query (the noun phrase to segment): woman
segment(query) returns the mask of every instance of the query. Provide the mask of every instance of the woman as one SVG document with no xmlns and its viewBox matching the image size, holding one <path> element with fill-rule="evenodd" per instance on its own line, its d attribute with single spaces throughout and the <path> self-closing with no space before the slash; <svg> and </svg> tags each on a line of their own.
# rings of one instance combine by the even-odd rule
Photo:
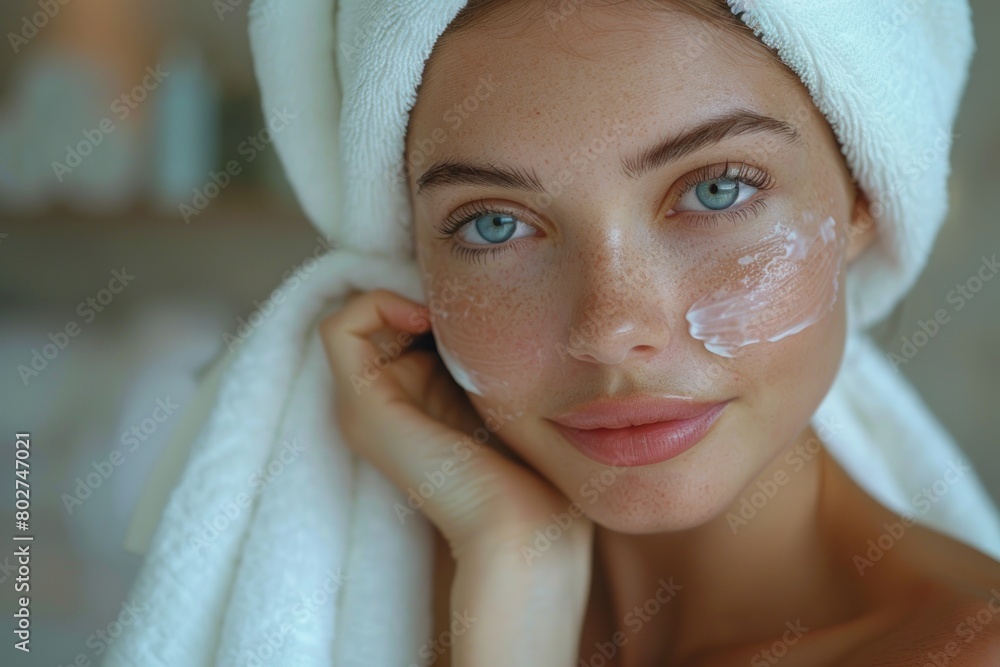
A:
<svg viewBox="0 0 1000 667">
<path fill-rule="evenodd" d="M 437 664 L 642 665 L 770 665 L 1000 665 L 1000 563 L 955 540 L 887 510 L 861 489 L 827 453 L 809 420 L 835 378 L 848 334 L 843 275 L 878 234 L 868 202 L 853 180 L 833 132 L 801 82 L 720 3 L 690 2 L 542 3 L 474 2 L 452 23 L 429 59 L 409 121 L 406 158 L 415 245 L 430 309 L 383 289 L 357 295 L 320 328 L 337 387 L 349 387 L 382 343 L 405 334 L 425 339 L 390 364 L 370 386 L 338 392 L 337 417 L 349 444 L 406 493 L 432 477 L 440 482 L 419 509 L 438 528 L 435 637 L 463 614 L 472 620 Z M 769 499 L 752 517 L 740 508 L 758 490 Z M 963 469 L 941 470 L 948 483 L 959 483 Z M 429 157 L 426 139 L 445 136 Z M 462 103 L 477 88 L 481 105 Z"/>
</svg>

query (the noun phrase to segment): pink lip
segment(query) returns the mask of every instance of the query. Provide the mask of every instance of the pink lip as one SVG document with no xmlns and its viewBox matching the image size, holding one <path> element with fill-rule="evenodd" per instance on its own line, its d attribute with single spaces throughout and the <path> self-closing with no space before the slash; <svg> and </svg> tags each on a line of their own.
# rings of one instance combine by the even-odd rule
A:
<svg viewBox="0 0 1000 667">
<path fill-rule="evenodd" d="M 709 403 L 678 402 L 651 397 L 629 401 L 603 401 L 590 404 L 587 409 L 553 419 L 557 430 L 584 455 L 600 464 L 632 467 L 654 464 L 676 457 L 702 440 L 704 436 L 729 402 Z"/>
</svg>

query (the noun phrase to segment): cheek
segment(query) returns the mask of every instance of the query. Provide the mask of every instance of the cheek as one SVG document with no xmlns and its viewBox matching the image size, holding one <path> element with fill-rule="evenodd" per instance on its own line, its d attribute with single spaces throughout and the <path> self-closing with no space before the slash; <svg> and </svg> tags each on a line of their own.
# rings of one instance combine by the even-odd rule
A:
<svg viewBox="0 0 1000 667">
<path fill-rule="evenodd" d="M 808 215 L 802 223 L 787 225 L 779 223 L 760 240 L 731 253 L 717 264 L 715 275 L 721 276 L 712 291 L 693 303 L 686 314 L 691 336 L 703 342 L 706 349 L 717 355 L 732 358 L 743 352 L 747 346 L 758 343 L 779 341 L 817 323 L 832 310 L 840 290 L 844 239 L 843 232 L 831 216 L 815 225 Z"/>
<path fill-rule="evenodd" d="M 829 389 L 840 362 L 846 328 L 846 309 L 844 299 L 844 252 L 846 229 L 829 216 L 807 214 L 792 224 L 778 224 L 759 241 L 721 257 L 715 273 L 720 277 L 708 291 L 693 303 L 687 313 L 691 337 L 700 341 L 714 357 L 733 366 L 746 379 L 741 394 L 748 422 L 765 425 L 756 441 L 764 458 L 774 454 L 804 426 Z"/>
<path fill-rule="evenodd" d="M 534 287 L 520 274 L 492 271 L 488 276 L 464 271 L 424 272 L 424 285 L 433 324 L 433 333 L 440 357 L 458 384 L 471 394 L 496 401 L 515 414 L 534 404 L 545 388 L 537 382 L 549 356 L 546 352 L 558 335 L 553 324 L 553 303 L 543 290 Z"/>
</svg>

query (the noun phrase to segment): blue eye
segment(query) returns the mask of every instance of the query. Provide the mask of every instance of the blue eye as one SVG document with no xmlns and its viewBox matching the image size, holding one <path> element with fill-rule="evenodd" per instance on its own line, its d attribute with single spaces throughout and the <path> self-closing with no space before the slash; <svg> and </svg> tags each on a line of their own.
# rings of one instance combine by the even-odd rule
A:
<svg viewBox="0 0 1000 667">
<path fill-rule="evenodd" d="M 720 210 L 728 208 L 734 204 L 740 195 L 740 182 L 730 179 L 722 178 L 709 181 L 703 181 L 697 184 L 694 191 L 699 202 L 708 208 L 714 210 Z"/>
<path fill-rule="evenodd" d="M 470 245 L 488 246 L 493 245 L 499 246 L 507 240 L 536 235 L 536 228 L 525 222 L 514 212 L 505 210 L 503 206 L 494 208 L 481 201 L 472 202 L 471 209 L 458 217 L 446 221 L 438 228 L 443 239 L 453 236 Z"/>
<path fill-rule="evenodd" d="M 702 212 L 723 211 L 728 209 L 743 210 L 740 205 L 749 200 L 760 190 L 766 190 L 773 186 L 773 179 L 761 169 L 743 163 L 737 166 L 727 162 L 721 171 L 715 166 L 705 167 L 686 175 L 683 181 L 683 192 L 672 209 L 672 213 L 687 212 Z"/>
<path fill-rule="evenodd" d="M 473 221 L 475 229 L 483 239 L 491 243 L 501 243 L 512 237 L 517 227 L 517 220 L 514 216 L 503 213 L 488 213 L 479 216 Z"/>
</svg>

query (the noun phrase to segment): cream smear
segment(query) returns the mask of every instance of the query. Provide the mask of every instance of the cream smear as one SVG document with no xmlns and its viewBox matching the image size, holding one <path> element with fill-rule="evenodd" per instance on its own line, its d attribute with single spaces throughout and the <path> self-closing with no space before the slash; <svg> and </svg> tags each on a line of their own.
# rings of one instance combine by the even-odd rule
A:
<svg viewBox="0 0 1000 667">
<path fill-rule="evenodd" d="M 744 347 L 765 341 L 774 342 L 801 331 L 820 320 L 832 307 L 836 300 L 843 240 L 838 238 L 835 220 L 830 216 L 820 224 L 816 234 L 805 234 L 779 222 L 762 240 L 740 249 L 736 258 L 721 263 L 720 270 L 735 277 L 692 304 L 686 315 L 691 336 L 703 342 L 707 350 L 720 356 L 732 358 Z"/>
<path fill-rule="evenodd" d="M 483 392 L 474 381 L 470 372 L 464 367 L 438 338 L 436 341 L 439 355 L 445 366 L 449 371 L 456 383 L 466 391 L 483 397 Z"/>
</svg>

